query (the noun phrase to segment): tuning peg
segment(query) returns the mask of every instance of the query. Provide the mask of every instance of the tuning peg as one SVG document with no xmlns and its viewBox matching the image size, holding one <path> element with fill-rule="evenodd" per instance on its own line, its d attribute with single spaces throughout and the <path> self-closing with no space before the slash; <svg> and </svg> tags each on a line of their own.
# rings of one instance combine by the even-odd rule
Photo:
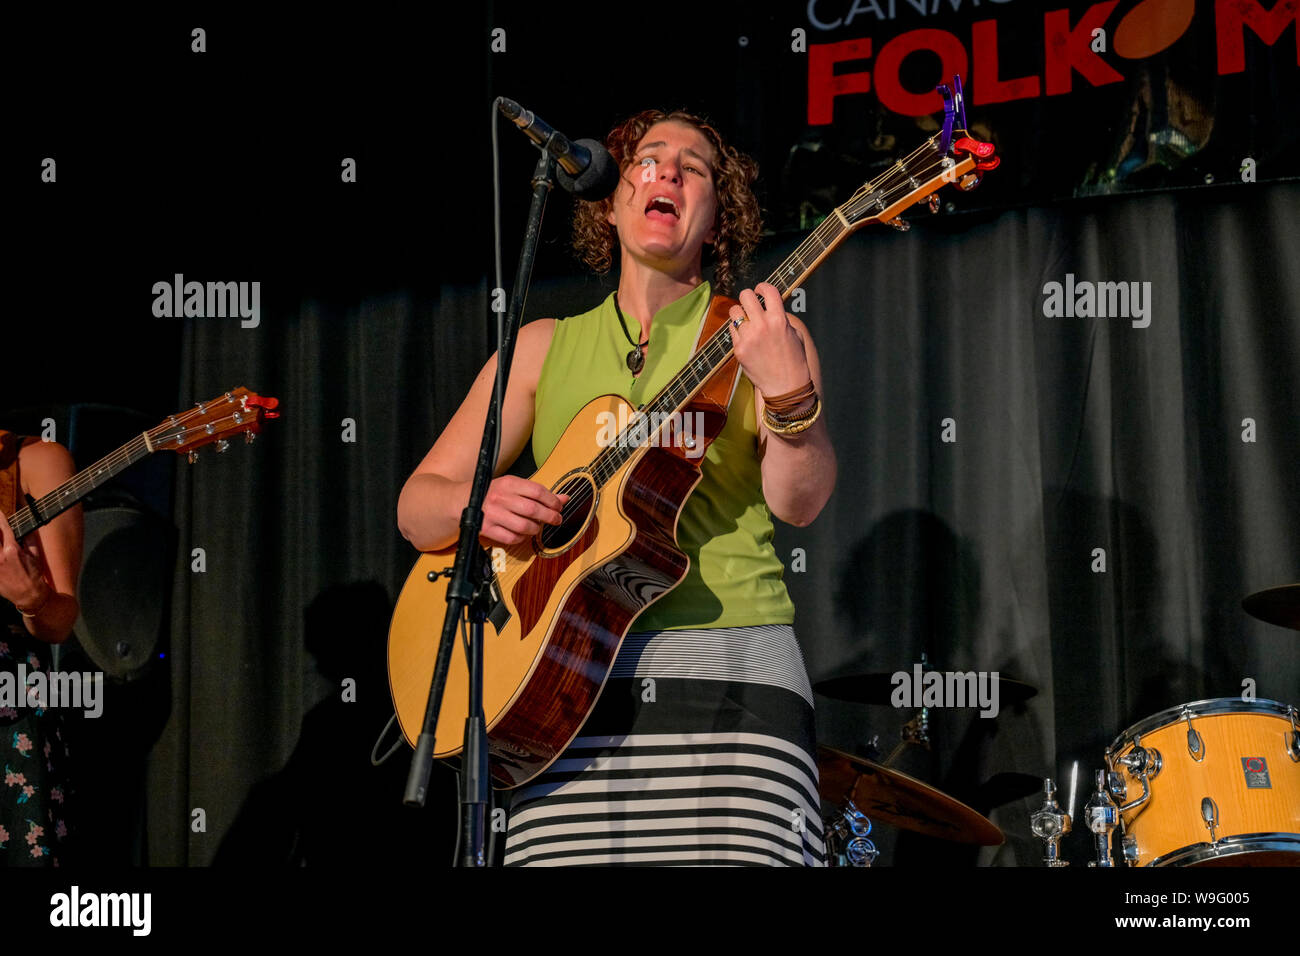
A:
<svg viewBox="0 0 1300 956">
<path fill-rule="evenodd" d="M 244 432 L 245 444 L 252 444 L 256 436 L 255 432 L 249 431 Z"/>
<path fill-rule="evenodd" d="M 929 210 L 932 214 L 936 214 L 939 212 L 940 202 L 937 192 L 931 194 L 928 198 L 928 206 Z"/>
<path fill-rule="evenodd" d="M 190 450 L 187 455 L 187 459 L 188 463 L 192 465 L 196 462 L 198 458 L 198 453 L 194 450 Z"/>
<path fill-rule="evenodd" d="M 980 181 L 979 173 L 971 172 L 962 177 L 959 183 L 959 187 L 964 191 L 968 191 L 972 190 L 978 186 Z"/>
<path fill-rule="evenodd" d="M 228 440 L 220 439 L 216 443 L 216 452 L 221 453 L 225 452 L 229 446 Z"/>
<path fill-rule="evenodd" d="M 900 232 L 907 232 L 910 228 L 910 223 L 907 221 L 900 218 L 896 218 L 887 222 L 887 223 Z"/>
</svg>

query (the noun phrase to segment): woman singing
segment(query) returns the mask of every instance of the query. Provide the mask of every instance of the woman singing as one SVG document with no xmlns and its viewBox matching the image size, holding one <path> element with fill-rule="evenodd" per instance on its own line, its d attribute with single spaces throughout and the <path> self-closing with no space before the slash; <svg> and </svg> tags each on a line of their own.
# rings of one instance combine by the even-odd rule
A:
<svg viewBox="0 0 1300 956">
<path fill-rule="evenodd" d="M 821 409 L 822 384 L 816 349 L 802 321 L 784 311 L 778 289 L 764 284 L 741 292 L 730 329 L 741 373 L 723 429 L 701 462 L 701 480 L 681 513 L 676 535 L 692 566 L 681 584 L 642 613 L 626 638 L 598 704 L 569 748 L 542 774 L 513 793 L 506 844 L 506 864 L 820 864 L 824 853 L 818 802 L 811 689 L 792 627 L 795 614 L 772 543 L 774 517 L 803 527 L 819 514 L 834 487 L 837 464 Z M 728 290 L 760 235 L 759 210 L 751 189 L 757 168 L 693 114 L 647 111 L 621 123 L 606 140 L 622 176 L 615 195 L 597 203 L 577 203 L 574 246 L 597 272 L 619 266 L 617 292 L 588 312 L 561 320 L 538 320 L 522 328 L 506 394 L 497 475 L 484 501 L 483 540 L 512 546 L 559 522 L 563 499 L 538 483 L 504 474 L 530 440 L 536 462 L 544 461 L 576 412 L 597 395 L 618 394 L 636 406 L 649 400 L 688 362 L 714 289 Z M 401 532 L 420 551 L 453 544 L 469 490 L 496 367 L 495 356 L 487 362 L 458 411 L 403 488 L 397 513 Z M 702 278 L 705 248 L 711 247 L 714 283 Z"/>
</svg>

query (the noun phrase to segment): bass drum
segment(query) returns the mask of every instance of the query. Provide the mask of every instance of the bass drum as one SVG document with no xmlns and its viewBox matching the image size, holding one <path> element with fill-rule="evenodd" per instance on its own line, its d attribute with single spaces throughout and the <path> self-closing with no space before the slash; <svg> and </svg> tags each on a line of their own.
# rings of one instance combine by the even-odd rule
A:
<svg viewBox="0 0 1300 956">
<path fill-rule="evenodd" d="M 1300 719 L 1296 707 L 1273 701 L 1226 698 L 1194 702 L 1166 710 L 1133 725 L 1116 739 L 1106 753 L 1111 793 L 1118 801 L 1123 832 L 1123 859 L 1132 866 L 1163 866 L 1167 865 L 1300 866 Z"/>
</svg>

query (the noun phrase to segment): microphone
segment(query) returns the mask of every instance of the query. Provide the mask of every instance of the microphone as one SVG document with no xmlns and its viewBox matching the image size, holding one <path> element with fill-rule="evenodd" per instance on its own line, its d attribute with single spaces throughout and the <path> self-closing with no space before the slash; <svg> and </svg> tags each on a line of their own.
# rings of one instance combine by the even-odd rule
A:
<svg viewBox="0 0 1300 956">
<path fill-rule="evenodd" d="M 557 180 L 563 188 L 579 198 L 596 201 L 611 195 L 618 183 L 619 172 L 612 157 L 602 144 L 592 139 L 570 140 L 539 117 L 509 98 L 498 97 L 498 109 L 534 142 L 554 156 L 560 168 L 557 174 Z"/>
</svg>

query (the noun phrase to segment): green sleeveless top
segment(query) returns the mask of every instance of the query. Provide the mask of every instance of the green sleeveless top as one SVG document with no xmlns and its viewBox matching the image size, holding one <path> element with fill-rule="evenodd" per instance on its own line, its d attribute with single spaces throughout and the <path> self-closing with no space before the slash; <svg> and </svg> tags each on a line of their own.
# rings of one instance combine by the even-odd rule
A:
<svg viewBox="0 0 1300 956">
<path fill-rule="evenodd" d="M 645 611 L 633 624 L 636 631 L 794 623 L 794 608 L 782 579 L 784 569 L 772 546 L 773 522 L 763 496 L 752 383 L 741 373 L 723 432 L 709 447 L 701 468 L 702 476 L 678 521 L 678 543 L 691 560 L 689 572 L 680 585 Z M 645 367 L 635 381 L 624 360 L 631 347 L 621 330 L 612 295 L 591 311 L 558 321 L 537 385 L 532 448 L 537 463 L 544 461 L 575 414 L 592 399 L 603 394 L 618 394 L 636 407 L 650 401 L 690 359 L 712 293 L 707 282 L 659 311 L 653 319 Z M 627 315 L 629 334 L 640 329 L 635 317 Z"/>
</svg>

